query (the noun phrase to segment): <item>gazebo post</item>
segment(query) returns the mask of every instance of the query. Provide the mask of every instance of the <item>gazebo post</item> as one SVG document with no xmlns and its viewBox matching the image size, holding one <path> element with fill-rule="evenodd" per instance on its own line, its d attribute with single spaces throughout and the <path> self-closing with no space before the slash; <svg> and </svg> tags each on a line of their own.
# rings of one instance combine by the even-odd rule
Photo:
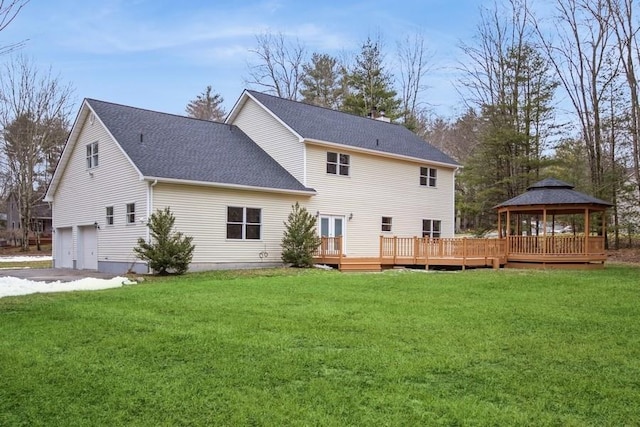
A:
<svg viewBox="0 0 640 427">
<path fill-rule="evenodd" d="M 547 229 L 546 231 L 547 225 L 546 227 L 547 221 L 547 211 L 546 207 L 543 207 L 543 255 L 546 255 L 547 251 Z"/>
<path fill-rule="evenodd" d="M 511 209 L 507 208 L 506 215 L 506 249 L 507 255 L 511 252 L 510 235 L 510 220 L 511 222 L 510 215 L 510 210 Z"/>
<path fill-rule="evenodd" d="M 500 212 L 498 212 L 498 238 L 501 239 L 502 239 L 503 235 L 502 234 L 502 230 L 501 223 L 502 213 Z"/>
<path fill-rule="evenodd" d="M 583 251 L 585 255 L 588 254 L 588 246 L 590 230 L 590 218 L 589 207 L 585 208 L 585 234 L 584 251 Z"/>
</svg>

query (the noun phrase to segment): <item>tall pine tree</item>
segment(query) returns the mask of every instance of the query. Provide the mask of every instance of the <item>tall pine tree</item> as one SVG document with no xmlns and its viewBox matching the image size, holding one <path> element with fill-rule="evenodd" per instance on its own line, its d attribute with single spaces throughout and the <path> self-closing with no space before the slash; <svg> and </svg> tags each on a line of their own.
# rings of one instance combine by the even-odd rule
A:
<svg viewBox="0 0 640 427">
<path fill-rule="evenodd" d="M 186 108 L 186 112 L 189 117 L 205 120 L 214 121 L 223 121 L 225 117 L 226 113 L 224 109 L 221 105 L 224 100 L 220 94 L 214 93 L 211 86 L 207 86 L 205 90 L 202 94 L 197 95 L 196 99 L 189 101 L 189 102 Z"/>
<path fill-rule="evenodd" d="M 344 111 L 364 116 L 368 115 L 372 111 L 384 112 L 387 117 L 394 119 L 400 115 L 399 109 L 401 101 L 397 97 L 397 93 L 393 88 L 393 76 L 385 70 L 381 48 L 379 40 L 373 40 L 369 37 L 364 43 L 361 52 L 355 57 L 355 65 L 348 74 L 347 81 L 349 93 L 345 95 L 343 107 Z"/>
<path fill-rule="evenodd" d="M 303 73 L 301 79 L 301 88 L 300 93 L 303 97 L 302 101 L 306 103 L 334 109 L 338 109 L 342 105 L 344 69 L 339 63 L 337 59 L 327 54 L 313 53 L 310 63 L 302 65 Z"/>
</svg>

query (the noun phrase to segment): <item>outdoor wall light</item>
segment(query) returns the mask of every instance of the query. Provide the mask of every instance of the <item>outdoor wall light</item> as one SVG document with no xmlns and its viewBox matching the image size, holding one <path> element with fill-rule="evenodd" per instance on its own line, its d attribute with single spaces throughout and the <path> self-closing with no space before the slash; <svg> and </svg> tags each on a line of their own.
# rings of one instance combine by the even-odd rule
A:
<svg viewBox="0 0 640 427">
<path fill-rule="evenodd" d="M 350 213 L 348 219 L 351 220 L 353 219 L 353 213 Z"/>
<path fill-rule="evenodd" d="M 93 225 L 94 225 L 94 228 L 99 229 L 100 229 L 100 227 L 97 221 L 95 221 Z"/>
<path fill-rule="evenodd" d="M 315 215 L 317 219 L 319 216 L 319 211 L 316 211 L 316 215 Z"/>
</svg>

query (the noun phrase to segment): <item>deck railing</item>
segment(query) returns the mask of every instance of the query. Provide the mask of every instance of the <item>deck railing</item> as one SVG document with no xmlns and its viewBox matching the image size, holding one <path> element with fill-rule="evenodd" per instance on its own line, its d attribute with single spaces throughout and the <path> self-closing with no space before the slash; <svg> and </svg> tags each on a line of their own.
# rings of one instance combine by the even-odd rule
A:
<svg viewBox="0 0 640 427">
<path fill-rule="evenodd" d="M 506 241 L 500 239 L 450 238 L 391 237 L 380 236 L 380 257 L 385 259 L 392 258 L 395 260 L 400 259 L 428 260 L 430 258 L 480 258 L 485 257 L 492 258 L 505 256 Z"/>
<path fill-rule="evenodd" d="M 429 264 L 429 259 L 476 259 L 480 258 L 491 259 L 498 258 L 503 261 L 508 261 L 511 255 L 516 259 L 527 261 L 548 260 L 550 256 L 570 256 L 587 261 L 601 258 L 605 252 L 604 236 L 510 236 L 506 239 L 488 238 L 450 238 L 392 237 L 380 236 L 379 259 L 384 262 L 396 264 Z M 322 237 L 320 245 L 313 255 L 321 260 L 330 258 L 334 261 L 343 259 L 343 245 L 342 236 L 337 237 Z"/>
<path fill-rule="evenodd" d="M 342 235 L 337 237 L 321 237 L 321 242 L 319 247 L 315 250 L 314 256 L 319 258 L 332 257 L 341 257 L 343 244 L 342 243 Z"/>
<path fill-rule="evenodd" d="M 593 255 L 605 254 L 604 236 L 590 236 L 586 238 L 582 236 L 511 236 L 507 239 L 485 238 L 446 238 L 390 237 L 380 236 L 380 258 L 404 259 L 413 258 L 422 260 L 432 258 L 492 258 L 496 257 L 503 258 L 512 255 Z"/>
</svg>

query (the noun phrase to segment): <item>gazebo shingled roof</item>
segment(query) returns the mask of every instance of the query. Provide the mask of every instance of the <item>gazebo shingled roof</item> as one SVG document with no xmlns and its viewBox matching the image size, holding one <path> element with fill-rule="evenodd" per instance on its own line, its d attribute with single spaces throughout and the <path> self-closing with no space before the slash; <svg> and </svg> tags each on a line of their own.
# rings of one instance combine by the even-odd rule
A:
<svg viewBox="0 0 640 427">
<path fill-rule="evenodd" d="M 552 178 L 548 178 L 534 184 L 528 188 L 526 192 L 517 196 L 494 207 L 496 209 L 507 207 L 524 206 L 538 206 L 545 205 L 550 207 L 554 205 L 593 205 L 605 207 L 613 206 L 612 204 L 602 200 L 574 190 L 574 186 L 565 182 Z"/>
</svg>

